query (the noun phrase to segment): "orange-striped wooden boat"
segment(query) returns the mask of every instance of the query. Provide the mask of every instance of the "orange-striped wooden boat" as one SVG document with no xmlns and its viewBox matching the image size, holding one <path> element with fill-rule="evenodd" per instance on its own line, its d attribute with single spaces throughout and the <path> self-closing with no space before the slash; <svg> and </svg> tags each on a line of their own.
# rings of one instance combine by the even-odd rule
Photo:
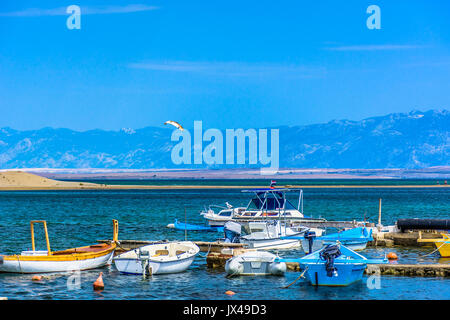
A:
<svg viewBox="0 0 450 320">
<path fill-rule="evenodd" d="M 118 220 L 113 220 L 113 240 L 111 243 L 95 244 L 93 245 L 52 252 L 50 248 L 50 243 L 48 234 L 46 221 L 35 221 L 30 221 L 32 247 L 32 251 L 22 251 L 21 254 L 13 255 L 0 255 L 0 272 L 23 273 L 36 273 L 59 272 L 82 270 L 97 268 L 112 262 L 113 255 L 117 245 L 118 239 Z M 47 250 L 38 251 L 35 249 L 34 228 L 35 223 L 43 223 L 46 238 Z"/>
</svg>

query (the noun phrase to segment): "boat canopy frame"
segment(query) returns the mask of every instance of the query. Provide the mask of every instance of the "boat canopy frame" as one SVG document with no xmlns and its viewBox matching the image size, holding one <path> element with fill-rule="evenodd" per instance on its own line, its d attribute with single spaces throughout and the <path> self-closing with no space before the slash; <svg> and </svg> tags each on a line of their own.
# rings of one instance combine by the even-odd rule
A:
<svg viewBox="0 0 450 320">
<path fill-rule="evenodd" d="M 247 205 L 246 210 L 247 211 L 253 202 L 253 200 L 257 198 L 260 202 L 260 209 L 262 212 L 267 211 L 272 211 L 269 209 L 265 209 L 267 202 L 268 196 L 270 193 L 278 204 L 278 211 L 283 210 L 285 213 L 286 207 L 286 203 L 289 203 L 294 208 L 296 208 L 303 216 L 303 190 L 299 188 L 268 188 L 266 189 L 254 189 L 242 190 L 242 192 L 249 193 L 251 192 L 255 194 L 256 198 L 254 196 Z M 297 208 L 286 198 L 286 192 L 297 191 L 299 192 Z M 282 196 L 283 204 L 281 205 L 278 196 L 281 192 Z M 263 194 L 263 199 L 261 199 L 260 194 Z"/>
<path fill-rule="evenodd" d="M 45 235 L 47 248 L 47 253 L 48 255 L 52 255 L 52 253 L 50 247 L 50 243 L 48 233 L 47 224 L 45 220 L 34 220 L 30 221 L 31 236 L 32 250 L 36 252 L 35 245 L 34 228 L 34 224 L 37 223 L 42 223 L 44 228 Z"/>
<path fill-rule="evenodd" d="M 48 232 L 47 223 L 45 220 L 31 220 L 30 223 L 31 237 L 32 251 L 36 251 L 35 243 L 34 228 L 34 224 L 41 223 L 43 224 L 46 241 L 47 251 L 47 255 L 51 257 L 52 254 Z M 119 230 L 118 221 L 114 219 L 113 220 L 113 240 L 112 242 L 116 244 L 119 242 L 118 239 L 118 234 Z"/>
</svg>

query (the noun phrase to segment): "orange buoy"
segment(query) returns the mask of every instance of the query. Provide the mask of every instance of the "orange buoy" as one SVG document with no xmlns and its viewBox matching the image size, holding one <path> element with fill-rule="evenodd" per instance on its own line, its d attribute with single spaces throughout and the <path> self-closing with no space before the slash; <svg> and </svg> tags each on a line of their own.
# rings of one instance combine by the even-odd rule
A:
<svg viewBox="0 0 450 320">
<path fill-rule="evenodd" d="M 32 277 L 32 281 L 41 281 L 43 278 L 44 277 L 39 275 L 35 275 Z"/>
<path fill-rule="evenodd" d="M 388 260 L 396 260 L 398 259 L 397 255 L 393 252 L 389 252 L 387 256 Z"/>
<path fill-rule="evenodd" d="M 93 289 L 96 290 L 102 290 L 104 289 L 104 285 L 102 277 L 102 272 L 100 272 L 99 276 L 95 282 L 93 284 Z"/>
<path fill-rule="evenodd" d="M 235 292 L 229 290 L 224 293 L 231 296 L 235 294 Z"/>
</svg>

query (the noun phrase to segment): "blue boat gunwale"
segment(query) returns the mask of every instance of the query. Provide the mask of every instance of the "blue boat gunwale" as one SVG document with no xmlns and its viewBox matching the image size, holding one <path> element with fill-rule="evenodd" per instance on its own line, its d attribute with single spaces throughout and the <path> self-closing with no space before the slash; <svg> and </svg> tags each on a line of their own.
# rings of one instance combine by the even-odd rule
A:
<svg viewBox="0 0 450 320">
<path fill-rule="evenodd" d="M 366 243 L 373 240 L 372 234 L 372 230 L 369 230 L 367 235 L 364 235 L 364 230 L 368 230 L 364 227 L 355 228 L 336 233 L 328 235 L 321 236 L 315 238 L 315 241 L 319 240 L 323 240 L 325 244 L 333 243 L 338 240 L 338 241 L 343 242 L 357 244 L 361 244 Z M 283 239 L 287 238 L 298 239 L 302 240 L 307 238 L 302 237 L 292 236 L 284 236 Z"/>
<path fill-rule="evenodd" d="M 383 259 L 377 259 L 367 258 L 339 243 L 341 254 L 342 255 L 334 259 L 334 263 L 337 264 L 347 265 L 352 264 L 385 264 L 389 262 L 386 257 Z M 316 265 L 326 263 L 320 258 L 320 254 L 326 247 L 326 246 L 312 253 L 300 258 L 289 258 L 291 259 L 281 258 L 275 260 L 278 262 L 295 262 L 300 264 L 316 264 Z"/>
</svg>

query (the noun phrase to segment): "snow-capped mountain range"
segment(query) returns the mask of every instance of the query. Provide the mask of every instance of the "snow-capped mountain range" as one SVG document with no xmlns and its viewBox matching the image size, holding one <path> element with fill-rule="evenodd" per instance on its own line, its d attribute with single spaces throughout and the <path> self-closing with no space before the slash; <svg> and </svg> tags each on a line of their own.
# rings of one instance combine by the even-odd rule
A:
<svg viewBox="0 0 450 320">
<path fill-rule="evenodd" d="M 423 168 L 433 166 L 450 166 L 450 112 L 446 110 L 432 110 L 424 112 L 415 111 L 368 118 L 361 121 L 335 120 L 327 123 L 299 126 L 279 126 L 280 167 L 289 168 L 359 168 L 363 169 L 382 168 Z M 0 129 L 0 169 L 21 168 L 99 168 L 122 169 L 205 168 L 209 165 L 175 165 L 171 159 L 171 150 L 177 143 L 170 140 L 173 128 L 163 127 L 148 127 L 140 129 L 125 128 L 118 131 L 92 130 L 82 132 L 66 129 L 43 128 L 39 130 L 19 131 L 6 127 Z M 230 164 L 212 168 L 230 168 Z M 247 165 L 232 165 L 231 167 L 246 167 Z"/>
</svg>

